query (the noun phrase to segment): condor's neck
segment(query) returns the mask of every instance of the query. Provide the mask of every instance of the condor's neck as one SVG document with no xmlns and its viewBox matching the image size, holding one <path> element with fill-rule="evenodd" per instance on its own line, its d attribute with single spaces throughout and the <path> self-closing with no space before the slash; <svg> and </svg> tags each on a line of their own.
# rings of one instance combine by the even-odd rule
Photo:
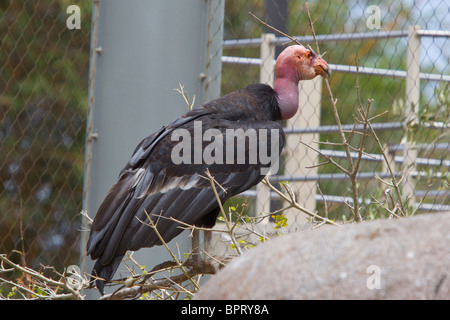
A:
<svg viewBox="0 0 450 320">
<path fill-rule="evenodd" d="M 274 89 L 277 95 L 277 101 L 280 109 L 281 115 L 283 120 L 292 118 L 296 113 L 298 109 L 298 100 L 299 98 L 298 83 L 297 79 L 288 78 L 282 77 L 284 78 L 275 78 Z"/>
</svg>

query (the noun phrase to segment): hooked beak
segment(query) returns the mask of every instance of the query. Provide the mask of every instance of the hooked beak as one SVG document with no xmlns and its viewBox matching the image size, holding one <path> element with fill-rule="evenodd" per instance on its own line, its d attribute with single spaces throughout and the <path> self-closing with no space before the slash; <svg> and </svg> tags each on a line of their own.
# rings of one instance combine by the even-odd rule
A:
<svg viewBox="0 0 450 320">
<path fill-rule="evenodd" d="M 316 70 L 317 74 L 322 76 L 327 79 L 331 76 L 331 71 L 329 66 L 322 58 L 318 56 L 316 59 Z"/>
</svg>

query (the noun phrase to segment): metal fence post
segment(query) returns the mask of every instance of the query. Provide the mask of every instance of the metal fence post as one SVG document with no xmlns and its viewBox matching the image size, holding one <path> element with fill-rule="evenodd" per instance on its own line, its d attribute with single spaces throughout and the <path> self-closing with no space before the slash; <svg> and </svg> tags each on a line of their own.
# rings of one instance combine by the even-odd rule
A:
<svg viewBox="0 0 450 320">
<path fill-rule="evenodd" d="M 219 0 L 186 2 L 158 0 L 148 1 L 135 1 L 132 6 L 127 2 L 116 0 L 107 2 L 99 1 L 98 20 L 97 46 L 102 48 L 101 55 L 96 55 L 95 66 L 95 82 L 90 92 L 90 97 L 94 97 L 92 109 L 92 131 L 95 135 L 90 152 L 90 170 L 85 172 L 86 185 L 85 195 L 90 201 L 84 205 L 90 217 L 94 217 L 108 190 L 115 182 L 120 171 L 128 160 L 137 143 L 147 136 L 186 112 L 187 108 L 180 95 L 173 90 L 181 83 L 190 96 L 196 95 L 197 100 L 202 102 L 207 93 L 209 98 L 218 96 L 220 89 L 221 51 L 223 14 L 224 2 Z M 164 246 L 156 246 L 151 248 L 144 248 L 134 253 L 133 258 L 143 264 L 151 266 L 171 258 Z M 187 252 L 191 251 L 191 240 L 188 232 L 184 232 L 168 244 L 173 251 Z M 116 277 L 127 276 L 127 268 L 122 264 L 116 273 Z M 90 258 L 86 258 L 84 270 L 90 272 L 94 263 Z M 87 299 L 98 298 L 98 293 L 94 290 L 87 290 Z M 181 56 L 179 48 L 184 48 Z"/>
<path fill-rule="evenodd" d="M 406 81 L 405 116 L 406 130 L 408 130 L 408 126 L 413 122 L 417 123 L 417 119 L 419 110 L 420 88 L 420 37 L 417 33 L 420 28 L 417 26 L 410 26 L 408 30 L 407 62 L 406 71 L 407 72 Z M 402 168 L 403 179 L 402 184 L 403 192 L 404 196 L 411 199 L 408 205 L 414 205 L 414 193 L 416 185 L 416 180 L 411 174 L 415 169 L 415 164 L 417 156 L 417 151 L 413 139 L 407 134 L 407 138 L 404 144 L 404 160 Z"/>
<path fill-rule="evenodd" d="M 273 86 L 274 80 L 274 69 L 275 49 L 275 45 L 271 42 L 275 38 L 275 34 L 262 34 L 262 41 L 260 51 L 261 62 L 260 69 L 260 82 Z M 270 192 L 269 188 L 261 183 L 256 186 L 255 211 L 255 216 L 261 213 L 265 214 L 270 212 Z"/>
<path fill-rule="evenodd" d="M 317 164 L 317 153 L 300 142 L 300 140 L 304 143 L 318 149 L 319 133 L 305 133 L 300 135 L 296 134 L 287 135 L 286 144 L 285 176 L 314 176 L 318 174 L 318 167 L 308 168 Z M 317 77 L 312 81 L 301 81 L 299 84 L 299 110 L 295 116 L 287 121 L 287 128 L 295 128 L 320 127 L 320 125 L 322 77 Z M 308 210 L 313 212 L 316 208 L 316 181 L 305 181 L 300 183 L 291 182 L 298 203 Z M 299 210 L 288 210 L 285 214 L 289 221 L 294 221 L 297 223 L 306 222 L 304 214 L 303 219 L 299 219 Z"/>
</svg>

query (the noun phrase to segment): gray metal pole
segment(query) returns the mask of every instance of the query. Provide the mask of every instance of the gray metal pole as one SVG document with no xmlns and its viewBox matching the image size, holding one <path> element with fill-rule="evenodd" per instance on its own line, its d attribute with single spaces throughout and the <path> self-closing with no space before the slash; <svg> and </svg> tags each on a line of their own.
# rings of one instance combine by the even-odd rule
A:
<svg viewBox="0 0 450 320">
<path fill-rule="evenodd" d="M 266 22 L 273 27 L 285 33 L 288 33 L 288 8 L 289 0 L 265 0 L 265 11 L 267 20 Z M 275 58 L 284 50 L 284 46 L 275 46 Z M 265 33 L 271 33 L 274 31 L 268 27 L 264 28 Z"/>
<path fill-rule="evenodd" d="M 98 30 L 92 45 L 96 44 L 95 61 L 91 60 L 91 66 L 95 71 L 95 78 L 90 95 L 93 103 L 91 126 L 88 122 L 88 135 L 91 145 L 86 154 L 85 183 L 85 199 L 84 208 L 92 219 L 107 192 L 117 178 L 119 171 L 124 167 L 136 145 L 145 137 L 169 123 L 187 111 L 187 107 L 180 95 L 173 90 L 181 83 L 190 97 L 196 96 L 197 106 L 203 101 L 205 96 L 209 99 L 216 98 L 220 91 L 221 49 L 223 30 L 224 0 L 187 0 L 135 0 L 131 1 L 109 0 L 100 2 L 98 13 Z M 163 247 L 139 250 L 133 257 L 142 264 L 147 265 L 150 269 L 155 265 L 171 258 Z M 177 241 L 181 252 L 189 252 L 191 243 L 185 232 L 172 241 L 172 249 Z M 85 265 L 82 261 L 82 269 L 89 273 L 94 263 L 87 257 Z M 99 296 L 96 290 L 86 290 L 87 299 L 95 299 Z M 126 268 L 120 266 L 115 278 L 127 275 Z M 84 240 L 87 236 L 87 232 L 83 232 Z"/>
</svg>

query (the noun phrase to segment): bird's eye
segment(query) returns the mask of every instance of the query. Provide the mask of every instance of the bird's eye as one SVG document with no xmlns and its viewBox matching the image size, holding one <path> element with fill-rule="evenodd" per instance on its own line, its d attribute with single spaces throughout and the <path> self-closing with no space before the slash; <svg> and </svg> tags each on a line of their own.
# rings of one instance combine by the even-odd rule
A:
<svg viewBox="0 0 450 320">
<path fill-rule="evenodd" d="M 310 50 L 307 55 L 308 58 L 311 58 L 312 57 L 312 53 Z"/>
</svg>

